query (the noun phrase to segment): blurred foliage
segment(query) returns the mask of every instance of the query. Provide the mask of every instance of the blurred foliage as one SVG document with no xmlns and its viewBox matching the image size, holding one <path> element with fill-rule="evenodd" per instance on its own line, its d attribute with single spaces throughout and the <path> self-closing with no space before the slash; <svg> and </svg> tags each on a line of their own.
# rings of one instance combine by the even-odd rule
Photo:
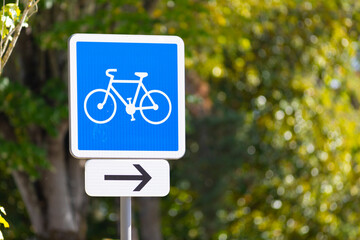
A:
<svg viewBox="0 0 360 240">
<path fill-rule="evenodd" d="M 117 239 L 119 235 L 118 223 L 119 219 L 120 205 L 119 198 L 110 198 L 91 198 L 91 209 L 89 209 L 89 213 L 87 219 L 88 229 L 87 233 L 88 237 L 87 239 L 102 239 L 104 240 Z"/>
<path fill-rule="evenodd" d="M 210 88 L 209 98 L 214 102 L 211 114 L 200 117 L 187 113 L 187 152 L 183 160 L 172 162 L 172 185 L 170 195 L 162 200 L 164 240 L 191 239 L 201 240 L 210 239 L 226 240 L 235 239 L 359 239 L 360 184 L 359 101 L 360 94 L 359 71 L 359 40 L 360 2 L 353 0 L 311 0 L 305 1 L 283 0 L 212 0 L 208 1 L 190 0 L 171 1 L 160 0 L 152 13 L 147 12 L 140 1 L 96 0 L 83 8 L 81 14 L 77 13 L 72 1 L 45 0 L 40 2 L 43 10 L 50 9 L 66 12 L 66 17 L 45 29 L 34 28 L 39 45 L 44 49 L 65 50 L 67 39 L 72 33 L 81 32 L 143 34 L 176 34 L 184 39 L 186 50 L 186 68 L 195 70 Z M 12 122 L 20 128 L 18 137 L 25 151 L 34 151 L 34 162 L 38 161 L 36 154 L 42 153 L 29 145 L 21 126 L 34 124 L 52 132 L 66 111 L 50 111 L 42 99 L 18 85 L 11 91 L 0 90 L 2 110 L 17 117 Z M 114 221 L 114 214 L 118 210 L 109 210 L 109 203 L 96 200 L 93 214 L 90 220 L 91 239 L 97 239 L 94 233 L 101 235 L 102 231 L 107 231 L 99 220 Z M 67 105 L 62 96 L 67 93 L 54 90 L 49 99 L 60 95 L 58 101 L 60 109 Z M 189 100 L 200 97 L 188 95 L 188 106 L 202 103 L 202 99 L 194 103 Z M 32 111 L 41 107 L 43 116 L 33 116 Z M 8 97 L 10 93 L 25 97 Z M 49 88 L 55 81 L 49 80 Z M 23 109 L 30 114 L 22 114 Z M 52 119 L 45 123 L 43 119 Z"/>
<path fill-rule="evenodd" d="M 46 82 L 42 89 L 35 92 L 23 85 L 15 81 L 11 81 L 7 78 L 0 78 L 0 114 L 8 119 L 15 134 L 14 139 L 10 140 L 0 134 L 0 174 L 1 178 L 0 185 L 0 201 L 6 203 L 6 208 L 9 213 L 8 220 L 15 227 L 9 229 L 6 233 L 6 239 L 28 239 L 32 234 L 32 228 L 29 228 L 29 218 L 26 212 L 25 205 L 21 199 L 20 193 L 17 191 L 15 183 L 11 177 L 12 170 L 20 170 L 28 173 L 32 182 L 41 176 L 41 169 L 48 168 L 52 168 L 46 158 L 46 152 L 42 145 L 37 144 L 31 131 L 38 128 L 54 137 L 57 133 L 57 126 L 68 116 L 67 95 L 66 85 L 60 79 L 54 78 Z"/>
<path fill-rule="evenodd" d="M 359 28 L 355 23 L 359 16 L 359 4 L 355 1 L 253 1 L 213 1 L 204 3 L 208 10 L 204 27 L 212 44 L 205 44 L 187 57 L 187 67 L 194 67 L 209 83 L 214 106 L 212 114 L 202 119 L 191 119 L 192 131 L 188 133 L 188 150 L 186 160 L 174 163 L 172 175 L 176 185 L 169 195 L 174 201 L 167 201 L 164 208 L 170 217 L 164 220 L 166 239 L 358 239 L 360 235 L 358 226 L 359 184 L 360 171 L 359 160 L 359 77 L 355 75 L 354 63 L 358 47 Z"/>
<path fill-rule="evenodd" d="M 6 77 L 0 80 L 0 112 L 6 116 L 9 120 L 11 125 L 14 129 L 15 135 L 15 139 L 11 141 L 0 135 L 0 147 L 1 159 L 6 160 L 0 162 L 0 166 L 10 171 L 14 169 L 23 170 L 27 171 L 32 177 L 39 177 L 39 172 L 37 166 L 50 167 L 45 157 L 45 153 L 41 146 L 37 146 L 32 138 L 31 129 L 40 127 L 53 136 L 57 134 L 57 126 L 61 121 L 67 117 L 68 112 L 67 108 L 66 89 L 65 85 L 56 79 L 52 79 L 46 82 L 40 93 L 36 94 L 29 89 L 19 83 L 10 81 Z"/>
<path fill-rule="evenodd" d="M 33 228 L 29 227 L 30 221 L 27 213 L 25 207 L 24 203 L 21 199 L 20 193 L 16 187 L 15 183 L 11 177 L 9 176 L 8 169 L 6 169 L 1 166 L 0 169 L 0 174 L 1 178 L 0 185 L 0 199 L 3 203 L 7 213 L 6 219 L 11 227 L 7 229 L 3 232 L 5 240 L 18 239 L 31 239 L 30 236 L 32 236 L 32 229 Z"/>
</svg>

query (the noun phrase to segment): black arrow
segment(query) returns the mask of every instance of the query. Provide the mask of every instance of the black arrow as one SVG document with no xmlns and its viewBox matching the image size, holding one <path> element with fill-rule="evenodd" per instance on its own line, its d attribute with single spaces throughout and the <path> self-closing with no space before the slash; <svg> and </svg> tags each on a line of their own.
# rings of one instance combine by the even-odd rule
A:
<svg viewBox="0 0 360 240">
<path fill-rule="evenodd" d="M 143 175 L 104 175 L 104 180 L 142 180 L 142 182 L 132 191 L 139 191 L 151 180 L 151 176 L 142 168 L 140 164 L 133 164 L 133 166 Z"/>
</svg>

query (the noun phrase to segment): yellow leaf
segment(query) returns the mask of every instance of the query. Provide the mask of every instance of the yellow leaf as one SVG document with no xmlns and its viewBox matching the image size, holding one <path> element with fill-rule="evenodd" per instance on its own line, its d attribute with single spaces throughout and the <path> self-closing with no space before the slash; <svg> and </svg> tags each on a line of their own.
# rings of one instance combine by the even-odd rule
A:
<svg viewBox="0 0 360 240">
<path fill-rule="evenodd" d="M 176 30 L 174 27 L 170 27 L 168 31 L 169 34 L 175 34 Z"/>
<path fill-rule="evenodd" d="M 251 49 L 251 43 L 249 39 L 245 38 L 240 38 L 238 41 L 240 46 L 242 50 L 247 51 Z"/>
<path fill-rule="evenodd" d="M 156 9 L 153 13 L 154 14 L 152 14 L 154 18 L 157 18 L 161 16 L 162 15 L 162 11 L 160 9 Z"/>
<path fill-rule="evenodd" d="M 3 224 L 5 228 L 9 228 L 9 225 L 7 221 L 1 216 L 0 217 L 0 224 Z"/>
</svg>

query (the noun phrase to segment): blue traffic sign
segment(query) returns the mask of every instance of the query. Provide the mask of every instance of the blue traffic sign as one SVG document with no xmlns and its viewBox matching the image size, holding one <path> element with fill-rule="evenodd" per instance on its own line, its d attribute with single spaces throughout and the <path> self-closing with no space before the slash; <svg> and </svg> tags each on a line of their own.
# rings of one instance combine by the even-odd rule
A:
<svg viewBox="0 0 360 240">
<path fill-rule="evenodd" d="M 184 44 L 180 37 L 172 36 L 81 34 L 75 34 L 69 39 L 70 119 L 70 150 L 76 158 L 179 158 L 185 153 L 185 122 L 184 57 Z"/>
</svg>

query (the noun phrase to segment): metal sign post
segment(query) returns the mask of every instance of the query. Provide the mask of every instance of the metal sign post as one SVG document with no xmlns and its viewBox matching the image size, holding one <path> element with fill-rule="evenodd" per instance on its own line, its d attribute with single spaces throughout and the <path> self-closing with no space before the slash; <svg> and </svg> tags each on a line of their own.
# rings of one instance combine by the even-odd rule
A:
<svg viewBox="0 0 360 240">
<path fill-rule="evenodd" d="M 121 240 L 131 240 L 131 197 L 160 196 L 158 197 L 165 196 L 170 192 L 170 168 L 169 163 L 165 160 L 141 159 L 143 160 L 123 159 L 91 159 L 86 162 L 85 167 L 85 191 L 90 196 L 108 196 L 116 197 L 120 196 L 120 230 Z"/>
<path fill-rule="evenodd" d="M 131 197 L 157 197 L 166 196 L 170 190 L 170 168 L 168 162 L 161 159 L 179 159 L 185 154 L 185 59 L 184 42 L 180 37 L 174 36 L 99 34 L 74 34 L 69 39 L 69 93 L 70 151 L 74 157 L 93 160 L 88 160 L 85 166 L 85 191 L 89 196 L 102 197 L 120 197 L 120 224 L 121 240 L 131 240 Z"/>
<path fill-rule="evenodd" d="M 131 240 L 131 197 L 121 197 L 120 200 L 120 232 L 121 240 Z"/>
</svg>

